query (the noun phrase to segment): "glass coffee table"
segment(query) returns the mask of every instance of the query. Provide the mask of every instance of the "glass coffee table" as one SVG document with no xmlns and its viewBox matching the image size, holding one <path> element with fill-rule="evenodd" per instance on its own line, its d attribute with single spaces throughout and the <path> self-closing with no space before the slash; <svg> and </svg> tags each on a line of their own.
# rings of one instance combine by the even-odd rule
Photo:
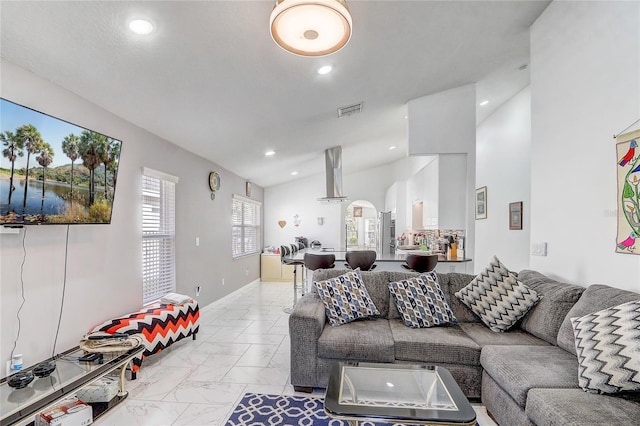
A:
<svg viewBox="0 0 640 426">
<path fill-rule="evenodd" d="M 414 424 L 445 425 L 467 425 L 472 426 L 476 424 L 476 413 L 451 375 L 444 367 L 420 365 L 388 364 L 357 362 L 342 362 L 333 364 L 330 374 L 324 404 L 327 415 L 347 421 L 352 425 L 357 425 L 359 421 L 386 422 L 406 422 Z"/>
<path fill-rule="evenodd" d="M 79 362 L 78 357 L 85 353 L 77 347 L 62 353 L 46 361 L 55 361 L 56 368 L 48 377 L 36 378 L 27 386 L 21 389 L 14 389 L 9 386 L 6 378 L 0 379 L 0 426 L 10 425 L 14 426 L 33 424 L 36 414 L 55 404 L 59 400 L 72 395 L 79 389 L 110 373 L 119 372 L 120 393 L 109 403 L 92 403 L 94 420 L 127 397 L 127 393 L 125 389 L 125 370 L 133 358 L 141 356 L 145 349 L 143 345 L 121 353 L 104 353 L 102 362 Z"/>
</svg>

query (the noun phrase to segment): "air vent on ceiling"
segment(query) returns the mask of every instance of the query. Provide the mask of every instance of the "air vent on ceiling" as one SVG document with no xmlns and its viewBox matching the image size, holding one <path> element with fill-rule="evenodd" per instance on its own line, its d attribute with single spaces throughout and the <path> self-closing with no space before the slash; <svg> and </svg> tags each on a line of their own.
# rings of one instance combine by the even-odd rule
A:
<svg viewBox="0 0 640 426">
<path fill-rule="evenodd" d="M 364 102 L 360 102 L 360 103 L 347 106 L 341 107 L 337 109 L 338 115 L 339 118 L 345 116 L 349 116 L 362 111 L 363 103 Z"/>
</svg>

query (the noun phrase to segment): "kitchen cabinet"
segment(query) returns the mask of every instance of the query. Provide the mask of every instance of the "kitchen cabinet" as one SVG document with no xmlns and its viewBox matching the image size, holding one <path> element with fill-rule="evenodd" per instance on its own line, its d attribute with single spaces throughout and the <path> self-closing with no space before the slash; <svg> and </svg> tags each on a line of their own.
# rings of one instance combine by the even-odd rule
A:
<svg viewBox="0 0 640 426">
<path fill-rule="evenodd" d="M 261 281 L 287 281 L 285 282 L 293 281 L 293 266 L 289 265 L 282 265 L 280 254 L 261 253 Z"/>
</svg>

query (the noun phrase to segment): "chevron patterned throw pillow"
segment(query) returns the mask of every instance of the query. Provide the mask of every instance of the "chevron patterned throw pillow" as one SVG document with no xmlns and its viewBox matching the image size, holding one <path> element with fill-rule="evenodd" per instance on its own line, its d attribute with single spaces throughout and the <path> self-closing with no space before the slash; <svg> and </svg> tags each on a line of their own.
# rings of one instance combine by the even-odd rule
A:
<svg viewBox="0 0 640 426">
<path fill-rule="evenodd" d="M 595 393 L 615 393 L 621 391 L 631 391 L 640 390 L 640 300 L 609 308 L 577 318 L 571 318 L 572 325 L 574 330 L 576 351 L 578 356 L 579 367 L 578 371 L 579 385 L 585 391 Z"/>
<path fill-rule="evenodd" d="M 457 321 L 446 300 L 443 292 L 438 282 L 435 273 L 428 273 L 411 279 L 394 282 L 389 283 L 389 289 L 392 294 L 405 325 L 412 328 L 426 328 L 434 326 L 456 323 Z"/>
<path fill-rule="evenodd" d="M 488 266 L 465 287 L 454 294 L 467 306 L 494 332 L 503 332 L 508 330 L 532 308 L 539 300 L 538 294 L 517 280 L 516 276 L 503 265 L 495 255 Z"/>
<path fill-rule="evenodd" d="M 370 317 L 381 316 L 363 283 L 359 268 L 338 277 L 323 281 L 315 282 L 318 295 L 325 305 L 325 311 L 331 326 L 337 326 L 351 322 L 358 319 Z"/>
</svg>

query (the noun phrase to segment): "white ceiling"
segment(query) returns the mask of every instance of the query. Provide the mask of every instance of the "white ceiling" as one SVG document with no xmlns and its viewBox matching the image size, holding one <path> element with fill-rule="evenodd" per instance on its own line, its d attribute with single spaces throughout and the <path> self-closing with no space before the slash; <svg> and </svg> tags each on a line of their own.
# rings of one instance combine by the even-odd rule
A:
<svg viewBox="0 0 640 426">
<path fill-rule="evenodd" d="M 407 101 L 466 84 L 477 83 L 477 100 L 489 99 L 490 105 L 478 108 L 477 121 L 481 121 L 495 108 L 529 83 L 529 72 L 517 69 L 529 58 L 529 28 L 549 1 L 348 1 L 354 25 L 351 42 L 340 52 L 323 58 L 303 58 L 285 52 L 272 41 L 268 29 L 269 16 L 275 1 L 1 1 L 1 55 L 8 61 L 32 71 L 143 128 L 212 161 L 245 178 L 265 187 L 324 171 L 324 149 L 342 145 L 344 174 L 394 161 L 407 156 Z M 138 36 L 127 30 L 128 21 L 139 16 L 153 21 L 156 30 L 149 36 Z M 363 101 L 363 113 L 338 119 L 336 108 Z M 318 66 L 331 63 L 335 71 L 323 77 L 315 73 Z M 267 158 L 263 152 L 273 148 L 277 154 Z"/>
</svg>

